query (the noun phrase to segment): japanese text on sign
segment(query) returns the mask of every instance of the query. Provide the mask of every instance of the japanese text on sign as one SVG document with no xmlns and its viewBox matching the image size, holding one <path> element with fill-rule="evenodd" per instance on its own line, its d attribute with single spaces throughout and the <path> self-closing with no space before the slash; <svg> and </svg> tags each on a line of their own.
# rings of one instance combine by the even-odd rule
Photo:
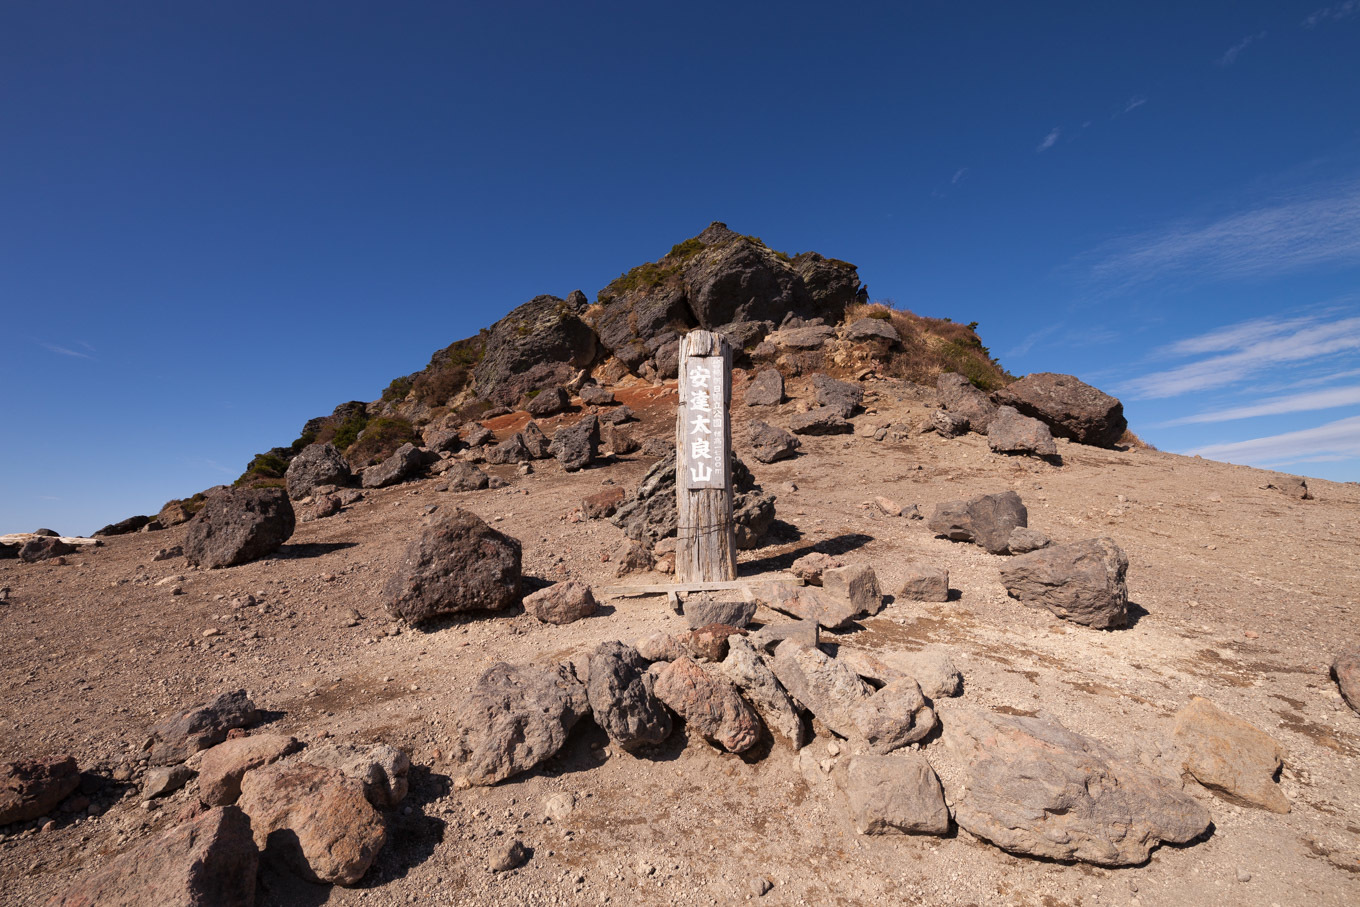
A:
<svg viewBox="0 0 1360 907">
<path fill-rule="evenodd" d="M 685 488 L 723 488 L 726 471 L 723 467 L 727 453 L 725 449 L 725 429 L 726 421 L 723 372 L 724 363 L 722 357 L 691 357 L 686 362 L 685 386 L 686 392 L 686 409 L 683 442 L 686 446 L 688 462 L 685 478 Z"/>
</svg>

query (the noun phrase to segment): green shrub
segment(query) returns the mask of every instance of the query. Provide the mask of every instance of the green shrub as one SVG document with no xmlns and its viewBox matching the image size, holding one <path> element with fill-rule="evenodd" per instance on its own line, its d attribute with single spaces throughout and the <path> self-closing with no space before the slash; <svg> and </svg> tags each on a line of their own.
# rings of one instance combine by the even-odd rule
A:
<svg viewBox="0 0 1360 907">
<path fill-rule="evenodd" d="M 419 437 L 413 425 L 406 418 L 380 417 L 370 420 L 360 436 L 345 452 L 346 459 L 354 466 L 370 464 L 381 460 L 388 456 L 404 443 L 418 443 Z"/>
<path fill-rule="evenodd" d="M 394 379 L 382 393 L 381 398 L 388 402 L 398 402 L 405 399 L 409 393 L 417 376 L 413 374 Z"/>
</svg>

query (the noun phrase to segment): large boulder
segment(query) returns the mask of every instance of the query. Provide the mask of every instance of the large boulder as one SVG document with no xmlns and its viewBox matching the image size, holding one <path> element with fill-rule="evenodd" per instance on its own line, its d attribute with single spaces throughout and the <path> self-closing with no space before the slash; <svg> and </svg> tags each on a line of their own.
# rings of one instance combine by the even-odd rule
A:
<svg viewBox="0 0 1360 907">
<path fill-rule="evenodd" d="M 576 471 L 591 465 L 598 457 L 600 441 L 599 419 L 596 415 L 591 414 L 583 417 L 574 424 L 558 428 L 550 445 L 550 451 L 567 471 Z"/>
<path fill-rule="evenodd" d="M 408 441 L 382 462 L 363 469 L 361 485 L 365 488 L 381 488 L 400 483 L 414 476 L 427 461 L 425 452 Z"/>
<path fill-rule="evenodd" d="M 1138 865 L 1148 860 L 1151 849 L 1163 842 L 1183 845 L 1207 831 L 1212 821 L 1208 811 L 1174 784 L 1116 756 L 1098 741 L 1070 731 L 1053 720 L 1003 715 L 969 708 L 951 708 L 944 716 L 944 742 L 951 756 L 960 763 L 959 786 L 949 788 L 956 821 L 961 827 L 1007 851 L 1056 860 L 1073 860 L 1105 866 Z"/>
<path fill-rule="evenodd" d="M 533 417 L 548 417 L 567 411 L 570 406 L 570 400 L 565 389 L 559 386 L 553 386 L 542 390 L 529 400 L 526 409 Z"/>
<path fill-rule="evenodd" d="M 226 739 L 229 731 L 250 726 L 259 720 L 259 711 L 244 689 L 220 693 L 208 702 L 168 716 L 152 726 L 149 733 L 152 741 L 150 757 L 152 764 L 172 764 L 182 762 L 195 753 L 217 745 Z"/>
<path fill-rule="evenodd" d="M 1008 543 L 1014 529 L 1027 526 L 1028 513 L 1018 494 L 1011 490 L 997 494 L 983 495 L 969 499 L 944 502 L 936 506 L 928 522 L 928 527 L 934 534 L 958 541 L 972 541 L 995 555 L 1008 551 Z"/>
<path fill-rule="evenodd" d="M 459 728 L 455 747 L 465 762 L 460 784 L 488 786 L 537 766 L 560 750 L 573 727 L 590 710 L 587 689 L 569 664 L 558 664 L 554 669 L 496 663 L 487 669 L 456 712 Z"/>
<path fill-rule="evenodd" d="M 80 775 L 75 758 L 68 755 L 55 757 L 22 759 L 0 764 L 0 826 L 30 820 L 49 814 L 79 786 Z"/>
<path fill-rule="evenodd" d="M 711 330 L 758 322 L 781 323 L 787 315 L 838 321 L 861 287 L 855 266 L 809 252 L 790 258 L 774 252 L 757 239 L 739 234 L 716 222 L 694 238 L 681 243 L 659 261 L 630 270 L 601 291 L 598 304 L 586 317 L 599 335 L 602 345 L 632 372 L 641 373 L 645 362 L 662 378 L 673 365 L 669 355 L 679 334 L 696 327 Z M 738 339 L 752 342 L 758 335 L 739 334 Z"/>
<path fill-rule="evenodd" d="M 181 546 L 188 564 L 209 568 L 234 566 L 264 557 L 276 551 L 293 533 L 296 523 L 295 513 L 284 489 L 237 487 L 213 497 L 203 508 L 185 536 Z"/>
<path fill-rule="evenodd" d="M 1063 619 L 1101 629 L 1121 628 L 1127 624 L 1127 556 L 1112 539 L 1102 537 L 1089 539 L 1066 545 L 1048 547 L 1015 557 L 1001 566 L 1001 580 L 1010 595 L 1033 607 L 1044 607 Z"/>
<path fill-rule="evenodd" d="M 750 442 L 754 457 L 759 461 L 767 464 L 794 457 L 801 446 L 799 439 L 787 431 L 760 421 L 753 421 L 750 425 Z"/>
<path fill-rule="evenodd" d="M 781 736 L 795 752 L 808 742 L 806 726 L 787 692 L 777 679 L 761 652 L 745 637 L 735 634 L 728 637 L 728 653 L 717 668 L 738 687 L 744 698 L 754 706 L 766 726 Z"/>
<path fill-rule="evenodd" d="M 486 463 L 494 465 L 508 465 L 529 462 L 534 458 L 526 444 L 522 433 L 516 433 L 506 440 L 488 450 L 485 455 Z"/>
<path fill-rule="evenodd" d="M 529 391 L 556 387 L 569 383 L 579 370 L 590 367 L 597 358 L 598 342 L 595 332 L 581 318 L 590 302 L 579 290 L 564 299 L 543 294 L 514 309 L 486 332 L 483 356 L 474 370 L 475 387 L 479 396 L 497 403 L 512 405 Z"/>
<path fill-rule="evenodd" d="M 921 834 L 944 835 L 950 828 L 950 816 L 939 780 L 923 754 L 913 752 L 890 755 L 857 754 L 838 765 L 834 774 L 837 785 L 846 795 L 857 832 L 868 835 L 895 834 Z"/>
<path fill-rule="evenodd" d="M 647 672 L 648 662 L 633 648 L 617 641 L 601 643 L 590 655 L 588 682 L 588 699 L 596 722 L 615 744 L 629 751 L 663 742 L 672 732 L 671 715 L 654 694 L 652 676 Z"/>
<path fill-rule="evenodd" d="M 359 783 L 366 799 L 377 809 L 388 809 L 398 806 L 408 793 L 409 756 L 401 749 L 385 744 L 328 743 L 311 745 L 297 759 L 311 765 L 336 770 L 346 777 Z"/>
<path fill-rule="evenodd" d="M 283 863 L 309 881 L 331 884 L 354 885 L 360 881 L 387 840 L 384 817 L 370 804 L 359 781 L 349 778 L 338 770 L 296 761 L 271 764 L 248 772 L 242 780 L 238 806 L 250 819 L 250 827 L 256 846 L 268 857 Z"/>
<path fill-rule="evenodd" d="M 76 552 L 77 548 L 58 537 L 46 536 L 38 536 L 27 541 L 19 548 L 18 557 L 23 563 L 33 563 L 62 556 Z"/>
<path fill-rule="evenodd" d="M 1058 451 L 1049 429 L 1043 422 L 1021 414 L 1011 406 L 1001 406 L 987 428 L 988 442 L 990 449 L 998 453 L 1034 455 L 1043 458 L 1057 457 Z"/>
<path fill-rule="evenodd" d="M 773 406 L 782 403 L 784 399 L 784 383 L 782 375 L 776 370 L 772 368 L 766 368 L 757 372 L 751 381 L 747 384 L 744 398 L 747 406 Z"/>
<path fill-rule="evenodd" d="M 1279 813 L 1289 813 L 1292 806 L 1276 782 L 1285 754 L 1283 747 L 1265 732 L 1246 721 L 1226 713 L 1205 698 L 1192 697 L 1191 702 L 1176 714 L 1172 737 L 1180 749 L 1181 764 L 1185 773 L 1229 802 Z"/>
<path fill-rule="evenodd" d="M 309 495 L 316 486 L 325 485 L 345 486 L 352 479 L 349 465 L 340 452 L 332 443 L 309 444 L 290 462 L 285 477 L 289 497 L 296 500 Z"/>
<path fill-rule="evenodd" d="M 653 547 L 659 540 L 676 534 L 678 518 L 676 506 L 676 452 L 671 448 L 665 457 L 653 465 L 644 476 L 633 495 L 619 504 L 611 521 L 622 529 L 629 538 Z M 758 546 L 775 518 L 775 496 L 764 492 L 742 460 L 732 456 L 732 478 L 734 494 L 734 519 L 737 547 L 747 549 Z"/>
<path fill-rule="evenodd" d="M 93 874 L 47 902 L 50 907 L 253 907 L 255 900 L 259 853 L 252 837 L 250 820 L 237 808 L 230 806 L 212 809 L 117 856 Z"/>
<path fill-rule="evenodd" d="M 742 698 L 735 684 L 720 672 L 707 669 L 687 657 L 679 657 L 657 672 L 654 688 L 654 695 L 686 721 L 687 726 L 698 733 L 711 743 L 729 752 L 742 753 L 755 745 L 760 738 L 762 726 L 758 713 Z"/>
<path fill-rule="evenodd" d="M 384 588 L 388 612 L 412 623 L 420 623 L 442 614 L 482 610 L 500 610 L 520 603 L 522 550 L 518 541 L 493 529 L 473 513 L 456 508 L 452 513 L 434 523 L 409 545 L 402 560 Z"/>
<path fill-rule="evenodd" d="M 820 373 L 813 376 L 812 381 L 816 406 L 826 407 L 843 418 L 848 418 L 860 408 L 864 392 L 859 385 L 835 379 Z"/>
<path fill-rule="evenodd" d="M 1118 442 L 1128 428 L 1121 401 L 1069 375 L 1052 373 L 1033 373 L 996 392 L 998 402 L 1012 406 L 1022 414 L 1036 418 L 1047 424 L 1054 435 L 1090 445 L 1110 447 Z"/>
<path fill-rule="evenodd" d="M 982 391 L 977 388 L 964 376 L 956 372 L 941 374 L 937 380 L 937 388 L 942 406 L 952 415 L 961 418 L 978 433 L 985 433 L 988 426 L 996 414 L 997 407 Z"/>
</svg>

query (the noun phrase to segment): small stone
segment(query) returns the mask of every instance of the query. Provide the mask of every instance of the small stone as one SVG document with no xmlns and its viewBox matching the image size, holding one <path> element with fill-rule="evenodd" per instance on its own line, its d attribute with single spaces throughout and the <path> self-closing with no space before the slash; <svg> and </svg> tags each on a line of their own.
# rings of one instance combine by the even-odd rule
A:
<svg viewBox="0 0 1360 907">
<path fill-rule="evenodd" d="M 768 879 L 764 877 L 757 877 L 751 880 L 750 887 L 752 894 L 757 897 L 761 897 L 768 893 L 773 887 L 773 883 Z"/>
<path fill-rule="evenodd" d="M 1241 883 L 1246 883 L 1251 881 L 1252 877 L 1251 873 L 1243 869 L 1239 869 L 1236 876 L 1238 881 Z"/>
<path fill-rule="evenodd" d="M 490 872 L 506 872 L 520 867 L 528 860 L 530 855 L 520 840 L 514 838 L 493 853 L 489 866 Z"/>
</svg>

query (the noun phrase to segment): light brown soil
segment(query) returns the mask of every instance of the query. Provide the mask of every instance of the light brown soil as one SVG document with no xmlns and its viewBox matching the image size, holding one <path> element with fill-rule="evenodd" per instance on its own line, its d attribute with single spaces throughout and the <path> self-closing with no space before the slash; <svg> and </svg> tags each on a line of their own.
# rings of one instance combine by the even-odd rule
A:
<svg viewBox="0 0 1360 907">
<path fill-rule="evenodd" d="M 453 618 L 425 631 L 399 627 L 386 617 L 380 588 L 429 508 L 466 507 L 523 542 L 525 575 L 551 582 L 569 575 L 599 586 L 618 582 L 605 559 L 624 539 L 608 521 L 569 522 L 581 498 L 611 482 L 631 489 L 652 461 L 636 456 L 571 475 L 549 461 L 525 478 L 499 468 L 510 488 L 468 493 L 435 493 L 436 478 L 376 491 L 335 517 L 303 525 L 276 558 L 231 569 L 201 572 L 151 555 L 181 539 L 184 529 L 119 537 L 57 565 L 0 561 L 0 585 L 13 589 L 0 617 L 0 759 L 70 751 L 85 770 L 107 777 L 122 764 L 135 777 L 97 793 L 91 816 L 58 818 L 55 829 L 11 826 L 0 839 L 0 891 L 6 904 L 36 904 L 169 824 L 193 795 L 193 786 L 146 810 L 134 787 L 147 727 L 220 689 L 246 687 L 277 729 L 313 741 L 323 734 L 402 745 L 414 756 L 412 793 L 377 864 L 357 889 L 313 887 L 271 870 L 261 873 L 264 904 L 725 904 L 749 899 L 770 904 L 1360 904 L 1360 717 L 1342 704 L 1326 668 L 1340 648 L 1360 642 L 1360 486 L 1312 481 L 1312 502 L 1265 489 L 1271 473 L 1147 450 L 1107 451 L 1059 442 L 1063 466 L 993 455 L 982 437 L 881 442 L 859 435 L 805 439 L 801 457 L 766 467 L 746 457 L 763 487 L 776 493 L 785 537 L 742 556 L 745 572 L 781 569 L 816 545 L 875 567 L 885 592 L 894 592 L 912 558 L 946 565 L 959 596 L 946 604 L 899 603 L 830 641 L 876 650 L 946 646 L 965 678 L 964 700 L 1013 714 L 1045 713 L 1170 777 L 1180 776 L 1167 740 L 1174 711 L 1198 694 L 1267 731 L 1289 750 L 1281 783 L 1294 808 L 1287 816 L 1236 807 L 1187 783 L 1214 815 L 1212 836 L 1189 847 L 1160 847 L 1143 868 L 1107 869 L 1013 857 L 961 831 L 946 838 L 857 836 L 838 791 L 815 766 L 806 775 L 784 744 L 746 760 L 680 735 L 643 759 L 614 750 L 588 721 L 544 768 L 489 789 L 452 790 L 448 750 L 459 697 L 494 660 L 546 663 L 585 655 L 597 642 L 681 627 L 662 597 L 615 599 L 597 616 L 566 627 L 545 626 L 523 613 Z M 869 503 L 879 494 L 927 513 L 937 501 L 1014 488 L 1029 507 L 1030 524 L 1062 542 L 1109 534 L 1129 553 L 1129 592 L 1140 617 L 1130 629 L 1106 633 L 1072 625 L 1007 597 L 997 578 L 1000 559 L 974 546 L 933 538 L 923 522 L 887 517 Z M 923 418 L 933 406 L 932 391 L 870 379 L 869 412 L 854 419 L 859 428 Z M 634 388 L 618 395 L 644 417 L 644 435 L 671 435 L 674 389 Z M 487 871 L 490 854 L 511 835 L 534 851 L 526 867 L 501 875 Z M 751 415 L 785 425 L 795 402 L 772 410 L 735 407 L 738 453 Z M 544 819 L 544 800 L 562 790 L 576 794 L 577 809 L 560 823 Z M 949 789 L 958 772 L 936 737 L 924 749 Z M 511 415 L 491 425 L 502 437 L 523 419 Z M 181 596 L 157 581 L 183 573 Z M 761 899 L 750 888 L 759 876 L 774 884 Z M 828 738 L 819 737 L 811 752 L 826 759 Z M 259 605 L 232 606 L 249 593 Z M 364 618 L 346 627 L 351 607 Z"/>
</svg>

